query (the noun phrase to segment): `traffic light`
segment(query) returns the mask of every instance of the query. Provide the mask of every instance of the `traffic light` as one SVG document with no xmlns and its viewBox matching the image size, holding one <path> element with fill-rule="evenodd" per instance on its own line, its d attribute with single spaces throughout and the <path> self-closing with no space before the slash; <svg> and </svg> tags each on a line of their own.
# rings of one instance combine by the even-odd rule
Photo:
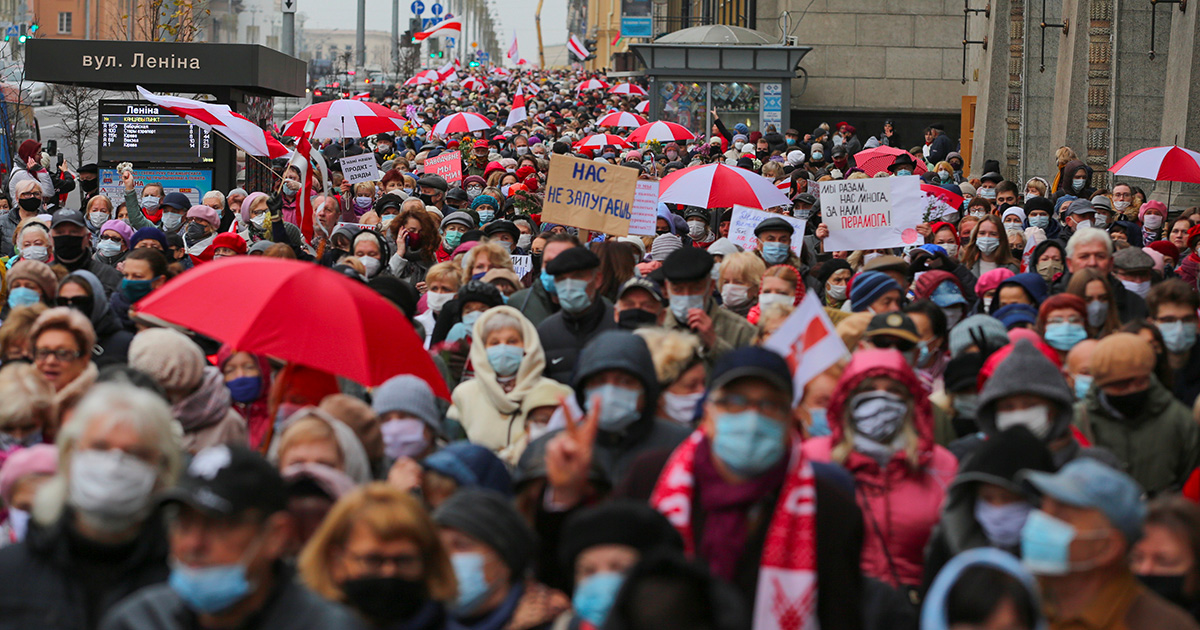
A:
<svg viewBox="0 0 1200 630">
<path fill-rule="evenodd" d="M 25 43 L 29 36 L 28 31 L 27 25 L 21 23 L 19 30 L 18 42 L 22 44 Z"/>
<path fill-rule="evenodd" d="M 472 68 L 479 67 L 480 63 L 477 61 L 470 61 L 468 65 Z"/>
<path fill-rule="evenodd" d="M 34 36 L 39 29 L 40 28 L 38 24 L 38 23 L 35 22 L 31 24 L 30 29 L 30 36 Z"/>
<path fill-rule="evenodd" d="M 432 51 L 434 52 L 430 52 L 430 58 L 443 58 L 445 54 L 444 51 Z"/>
</svg>

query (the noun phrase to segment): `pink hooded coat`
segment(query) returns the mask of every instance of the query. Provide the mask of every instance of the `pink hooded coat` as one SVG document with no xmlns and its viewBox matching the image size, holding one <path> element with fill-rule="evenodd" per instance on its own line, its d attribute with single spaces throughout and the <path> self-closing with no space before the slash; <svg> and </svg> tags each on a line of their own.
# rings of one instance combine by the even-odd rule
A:
<svg viewBox="0 0 1200 630">
<path fill-rule="evenodd" d="M 818 462 L 831 462 L 833 449 L 846 438 L 843 421 L 848 411 L 848 402 L 861 382 L 869 378 L 883 376 L 897 381 L 914 394 L 914 428 L 918 436 L 917 467 L 912 467 L 904 452 L 897 452 L 883 469 L 872 457 L 852 450 L 842 464 L 855 480 L 856 499 L 864 515 L 864 540 L 860 565 L 865 574 L 894 586 L 898 583 L 913 586 L 921 585 L 925 546 L 933 528 L 937 524 L 947 490 L 957 471 L 957 460 L 948 450 L 935 444 L 932 409 L 924 389 L 900 353 L 895 350 L 864 350 L 856 352 L 839 381 L 828 407 L 828 420 L 832 435 L 808 440 L 803 447 L 804 454 Z"/>
</svg>

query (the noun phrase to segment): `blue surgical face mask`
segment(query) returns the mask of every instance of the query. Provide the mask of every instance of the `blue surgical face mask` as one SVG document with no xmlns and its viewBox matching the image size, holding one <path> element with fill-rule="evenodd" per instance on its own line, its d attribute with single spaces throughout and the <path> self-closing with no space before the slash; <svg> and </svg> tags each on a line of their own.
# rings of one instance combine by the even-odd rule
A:
<svg viewBox="0 0 1200 630">
<path fill-rule="evenodd" d="M 754 477 L 776 465 L 785 452 L 784 440 L 786 429 L 783 423 L 765 416 L 753 408 L 739 413 L 721 413 L 715 420 L 716 433 L 713 439 L 713 453 L 733 472 L 742 477 Z"/>
<path fill-rule="evenodd" d="M 704 310 L 704 294 L 687 295 L 677 294 L 672 294 L 669 298 L 669 305 L 673 315 L 680 324 L 686 325 L 688 316 L 688 312 L 692 309 Z"/>
<path fill-rule="evenodd" d="M 590 576 L 577 585 L 572 600 L 573 607 L 577 615 L 597 628 L 601 627 L 606 619 L 625 578 L 622 574 L 614 572 L 601 572 Z"/>
<path fill-rule="evenodd" d="M 994 505 L 981 499 L 977 498 L 974 510 L 974 516 L 992 545 L 1007 549 L 1016 547 L 1021 540 L 1021 531 L 1033 507 L 1028 503 L 1021 500 L 1003 505 Z"/>
<path fill-rule="evenodd" d="M 1050 218 L 1048 215 L 1041 215 L 1037 216 L 1031 216 L 1028 220 L 1031 226 L 1043 229 L 1043 230 L 1047 228 L 1049 224 Z"/>
<path fill-rule="evenodd" d="M 35 304 L 41 301 L 40 295 L 35 291 L 27 287 L 18 287 L 10 290 L 7 300 L 10 308 L 16 308 Z"/>
<path fill-rule="evenodd" d="M 233 400 L 239 403 L 248 404 L 257 400 L 261 392 L 262 380 L 261 376 L 246 376 L 236 378 L 226 382 L 227 387 Z"/>
<path fill-rule="evenodd" d="M 460 322 L 469 328 L 473 328 L 475 324 L 481 315 L 483 311 L 473 311 L 473 312 L 463 315 Z"/>
<path fill-rule="evenodd" d="M 386 226 L 398 215 L 392 214 L 386 214 L 381 217 L 381 221 L 380 226 Z"/>
<path fill-rule="evenodd" d="M 1081 341 L 1087 338 L 1087 332 L 1081 324 L 1064 322 L 1049 325 L 1046 327 L 1044 337 L 1047 343 L 1055 349 L 1064 352 L 1068 351 Z"/>
<path fill-rule="evenodd" d="M 831 430 L 828 424 L 827 413 L 827 409 L 822 407 L 820 408 L 808 408 L 809 414 L 812 420 L 808 427 L 808 435 L 811 437 L 821 437 L 831 435 Z"/>
<path fill-rule="evenodd" d="M 1090 375 L 1078 374 L 1074 376 L 1074 392 L 1077 400 L 1084 400 L 1091 387 L 1093 382 L 1093 377 Z"/>
<path fill-rule="evenodd" d="M 472 615 L 489 596 L 492 591 L 492 587 L 487 581 L 484 571 L 485 559 L 481 553 L 473 552 L 458 552 L 451 555 L 451 563 L 454 570 L 458 588 L 458 596 L 452 608 L 453 614 L 457 617 L 464 617 Z"/>
<path fill-rule="evenodd" d="M 1027 518 L 1021 532 L 1021 550 L 1022 562 L 1032 573 L 1040 575 L 1065 575 L 1071 571 L 1070 552 L 1071 542 L 1078 536 L 1075 527 L 1040 510 L 1033 510 Z"/>
<path fill-rule="evenodd" d="M 494 218 L 495 214 L 495 210 L 479 210 L 478 213 L 481 226 L 482 225 L 491 222 Z"/>
<path fill-rule="evenodd" d="M 191 610 L 203 614 L 212 614 L 226 610 L 245 598 L 252 590 L 251 585 L 246 576 L 245 567 L 239 563 L 199 568 L 191 568 L 179 563 L 173 563 L 168 581 L 169 585 Z"/>
<path fill-rule="evenodd" d="M 586 408 L 590 414 L 595 399 L 599 399 L 600 409 L 599 428 L 604 431 L 612 433 L 620 433 L 635 422 L 641 417 L 640 400 L 642 393 L 641 388 L 632 389 L 610 384 L 586 388 L 585 395 Z"/>
<path fill-rule="evenodd" d="M 997 251 L 1000 243 L 998 237 L 981 236 L 976 239 L 976 247 L 983 253 L 989 255 Z"/>
<path fill-rule="evenodd" d="M 489 346 L 486 351 L 489 363 L 499 376 L 506 377 L 516 374 L 524 356 L 524 349 L 519 346 L 504 344 Z"/>
<path fill-rule="evenodd" d="M 569 313 L 579 313 L 588 309 L 592 304 L 592 300 L 586 290 L 589 281 L 578 279 L 564 279 L 555 282 L 559 302 L 562 308 Z"/>
<path fill-rule="evenodd" d="M 765 262 L 772 265 L 781 264 L 787 261 L 790 251 L 790 246 L 788 243 L 776 242 L 763 242 L 762 256 Z"/>
<path fill-rule="evenodd" d="M 540 273 L 539 279 L 545 291 L 552 295 L 557 295 L 557 290 L 553 275 L 552 275 L 543 269 Z"/>
<path fill-rule="evenodd" d="M 1164 343 L 1168 351 L 1173 354 L 1183 354 L 1192 348 L 1197 338 L 1197 324 L 1177 321 L 1168 323 L 1158 323 L 1157 326 L 1164 339 Z"/>
<path fill-rule="evenodd" d="M 912 171 L 905 169 L 898 169 L 895 174 L 898 177 L 908 176 L 912 175 Z"/>
</svg>

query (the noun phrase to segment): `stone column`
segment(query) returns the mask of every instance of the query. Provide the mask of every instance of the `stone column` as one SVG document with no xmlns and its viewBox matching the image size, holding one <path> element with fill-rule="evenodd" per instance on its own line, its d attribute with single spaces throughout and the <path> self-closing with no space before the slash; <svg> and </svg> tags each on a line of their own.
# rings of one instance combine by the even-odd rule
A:
<svg viewBox="0 0 1200 630">
<path fill-rule="evenodd" d="M 1041 153 L 1052 157 L 1059 146 L 1069 146 L 1083 159 L 1087 152 L 1086 134 L 1088 106 L 1089 36 L 1089 0 L 1064 0 L 1062 16 L 1069 21 L 1068 33 L 1064 35 L 1055 30 L 1047 32 L 1047 39 L 1056 35 L 1060 37 L 1055 83 L 1055 94 L 1051 115 L 1050 146 L 1041 148 L 1035 146 L 1030 148 L 1034 155 Z M 1051 22 L 1054 16 L 1046 15 L 1046 21 Z"/>
<path fill-rule="evenodd" d="M 988 48 L 981 53 L 978 74 L 981 79 L 977 96 L 974 124 L 974 143 L 971 158 L 971 176 L 983 176 L 983 163 L 991 158 L 1005 164 L 1007 128 L 1006 119 L 1009 80 L 1008 65 L 1010 50 L 1010 30 L 1008 17 L 1012 6 L 1011 0 L 992 0 L 991 15 L 989 19 L 982 14 L 975 14 L 969 19 L 973 22 L 982 22 L 986 24 L 986 29 L 971 28 L 972 39 L 980 39 L 983 34 L 988 38 Z"/>
<path fill-rule="evenodd" d="M 1189 3 L 1184 12 L 1179 12 L 1177 4 L 1159 8 L 1160 25 L 1167 8 L 1172 12 L 1169 51 L 1170 63 L 1161 69 L 1166 87 L 1163 107 L 1161 145 L 1177 144 L 1194 150 L 1200 146 L 1200 36 L 1197 31 L 1200 27 L 1200 8 L 1194 3 Z M 1200 204 L 1200 185 L 1174 183 L 1170 210 L 1176 211 Z M 1167 202 L 1169 184 L 1161 181 L 1155 188 L 1152 197 Z"/>
</svg>

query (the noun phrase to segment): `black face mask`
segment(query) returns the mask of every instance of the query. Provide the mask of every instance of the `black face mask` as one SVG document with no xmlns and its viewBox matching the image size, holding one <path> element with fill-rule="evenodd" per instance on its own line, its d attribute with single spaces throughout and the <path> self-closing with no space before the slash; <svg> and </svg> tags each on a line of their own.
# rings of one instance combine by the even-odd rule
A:
<svg viewBox="0 0 1200 630">
<path fill-rule="evenodd" d="M 193 245 L 201 241 L 207 237 L 207 233 L 204 226 L 197 223 L 191 223 L 185 228 L 184 235 L 185 240 L 188 245 Z"/>
<path fill-rule="evenodd" d="M 85 252 L 83 243 L 85 237 L 81 236 L 65 235 L 59 235 L 53 237 L 55 257 L 63 262 L 67 263 L 75 261 L 81 258 Z"/>
<path fill-rule="evenodd" d="M 532 270 L 535 271 L 540 272 L 542 265 L 542 254 L 531 254 L 531 260 Z"/>
<path fill-rule="evenodd" d="M 397 577 L 367 577 L 345 581 L 341 586 L 349 605 L 377 623 L 386 624 L 411 619 L 429 599 L 424 582 L 407 580 Z"/>
<path fill-rule="evenodd" d="M 90 194 L 98 190 L 98 186 L 99 184 L 97 179 L 92 179 L 88 180 L 80 179 L 79 182 L 80 189 L 85 193 Z"/>
<path fill-rule="evenodd" d="M 432 196 L 424 193 L 419 193 L 418 197 L 425 205 L 430 206 L 434 205 Z"/>
<path fill-rule="evenodd" d="M 1103 393 L 1103 398 L 1114 408 L 1126 418 L 1134 418 L 1138 417 L 1144 408 L 1149 397 L 1150 389 L 1140 391 L 1121 395 L 1114 395 Z"/>
<path fill-rule="evenodd" d="M 642 309 L 624 309 L 618 313 L 618 326 L 623 329 L 632 330 L 643 327 L 658 325 L 658 315 Z"/>
<path fill-rule="evenodd" d="M 42 207 L 42 200 L 36 197 L 32 197 L 30 198 L 25 198 L 19 199 L 18 203 L 21 209 L 28 213 L 36 213 L 40 211 Z"/>
<path fill-rule="evenodd" d="M 1190 611 L 1193 599 L 1184 592 L 1185 575 L 1144 575 L 1138 574 L 1137 578 L 1144 586 L 1170 602 Z"/>
</svg>

